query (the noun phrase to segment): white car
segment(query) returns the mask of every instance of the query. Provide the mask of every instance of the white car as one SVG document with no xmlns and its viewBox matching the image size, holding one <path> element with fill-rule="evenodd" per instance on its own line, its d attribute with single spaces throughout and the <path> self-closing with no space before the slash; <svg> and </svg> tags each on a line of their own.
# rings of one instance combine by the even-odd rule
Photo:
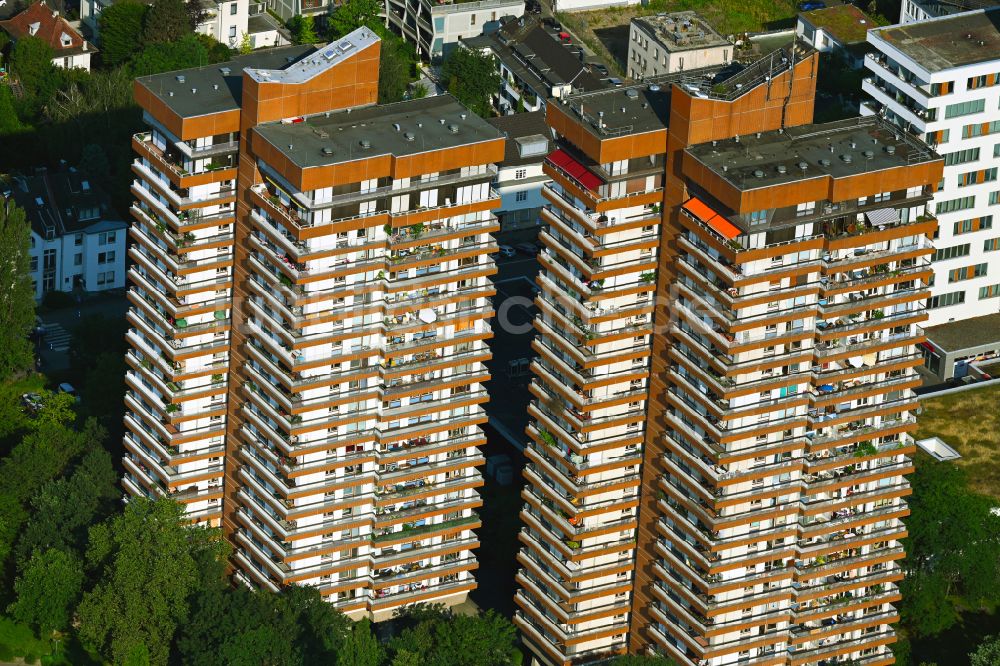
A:
<svg viewBox="0 0 1000 666">
<path fill-rule="evenodd" d="M 506 257 L 508 258 L 513 257 L 517 254 L 513 247 L 505 245 L 499 245 L 499 253 L 502 257 Z"/>
</svg>

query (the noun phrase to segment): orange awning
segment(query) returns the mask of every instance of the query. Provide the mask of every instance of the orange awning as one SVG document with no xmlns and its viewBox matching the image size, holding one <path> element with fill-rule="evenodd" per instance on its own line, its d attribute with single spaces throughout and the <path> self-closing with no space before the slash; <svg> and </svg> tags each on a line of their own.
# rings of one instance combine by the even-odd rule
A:
<svg viewBox="0 0 1000 666">
<path fill-rule="evenodd" d="M 704 223 L 726 240 L 731 240 L 741 235 L 742 231 L 723 217 L 721 216 L 705 203 L 696 197 L 692 197 L 682 205 L 683 209 L 696 219 Z"/>
</svg>

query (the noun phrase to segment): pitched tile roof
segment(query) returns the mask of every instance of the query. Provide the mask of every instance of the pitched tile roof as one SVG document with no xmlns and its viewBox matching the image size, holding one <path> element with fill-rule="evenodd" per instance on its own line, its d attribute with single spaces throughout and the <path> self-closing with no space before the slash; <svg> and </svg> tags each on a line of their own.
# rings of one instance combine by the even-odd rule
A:
<svg viewBox="0 0 1000 666">
<path fill-rule="evenodd" d="M 40 1 L 31 5 L 26 9 L 8 20 L 0 22 L 0 27 L 16 40 L 25 36 L 34 36 L 44 41 L 60 56 L 85 51 L 97 51 L 92 45 L 87 43 L 83 36 L 44 2 Z"/>
</svg>

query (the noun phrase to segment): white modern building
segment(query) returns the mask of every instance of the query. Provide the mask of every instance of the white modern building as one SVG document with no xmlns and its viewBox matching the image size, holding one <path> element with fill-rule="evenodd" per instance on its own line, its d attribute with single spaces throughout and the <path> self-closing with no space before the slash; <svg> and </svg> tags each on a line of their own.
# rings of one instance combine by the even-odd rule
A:
<svg viewBox="0 0 1000 666">
<path fill-rule="evenodd" d="M 932 18 L 940 17 L 972 10 L 990 8 L 998 4 L 993 0 L 902 0 L 899 21 L 903 24 L 922 21 Z"/>
<path fill-rule="evenodd" d="M 33 176 L 15 176 L 11 195 L 17 205 L 24 210 L 31 225 L 30 265 L 36 300 L 41 300 L 48 291 L 70 292 L 79 289 L 92 292 L 121 288 L 125 285 L 126 224 L 110 206 L 105 195 L 93 186 L 83 173 L 73 170 L 51 173 L 42 171 Z"/>
<path fill-rule="evenodd" d="M 387 23 L 415 46 L 417 52 L 423 59 L 438 60 L 447 55 L 462 40 L 496 32 L 500 27 L 501 19 L 508 16 L 519 17 L 524 15 L 525 0 L 482 0 L 467 2 L 450 0 L 443 2 L 432 0 L 386 0 Z"/>
<path fill-rule="evenodd" d="M 871 99 L 862 105 L 862 113 L 882 115 L 902 129 L 924 138 L 945 158 L 944 175 L 930 208 L 940 221 L 933 259 L 934 276 L 931 297 L 928 302 L 929 328 L 949 324 L 977 328 L 976 318 L 1000 311 L 1000 111 L 1000 8 L 962 13 L 868 31 L 868 40 L 875 50 L 865 61 L 867 75 L 862 88 Z M 943 379 L 951 376 L 951 367 L 934 368 L 933 358 L 928 361 Z M 929 354 L 933 356 L 934 338 L 929 330 Z M 993 338 L 1000 341 L 1000 330 L 994 330 Z"/>
<path fill-rule="evenodd" d="M 200 0 L 203 15 L 203 19 L 196 29 L 198 33 L 204 34 L 231 48 L 238 48 L 244 35 L 249 35 L 248 21 L 249 17 L 249 0 Z"/>
<path fill-rule="evenodd" d="M 862 69 L 864 55 L 868 48 L 866 40 L 867 31 L 876 25 L 872 19 L 856 6 L 851 4 L 844 4 L 800 13 L 797 18 L 795 35 L 821 53 L 832 53 L 840 56 L 854 69 Z"/>
<path fill-rule="evenodd" d="M 704 19 L 694 12 L 686 11 L 633 18 L 630 24 L 627 72 L 632 79 L 641 79 L 657 75 L 725 64 L 733 58 L 734 45 L 715 31 Z"/>
<path fill-rule="evenodd" d="M 543 163 L 550 150 L 550 131 L 546 122 L 544 111 L 528 112 L 486 119 L 506 136 L 504 160 L 499 166 L 493 186 L 501 196 L 502 204 L 495 214 L 500 224 L 500 233 L 540 226 L 540 210 L 547 202 L 542 193 L 543 186 L 551 180 L 543 171 Z"/>
</svg>

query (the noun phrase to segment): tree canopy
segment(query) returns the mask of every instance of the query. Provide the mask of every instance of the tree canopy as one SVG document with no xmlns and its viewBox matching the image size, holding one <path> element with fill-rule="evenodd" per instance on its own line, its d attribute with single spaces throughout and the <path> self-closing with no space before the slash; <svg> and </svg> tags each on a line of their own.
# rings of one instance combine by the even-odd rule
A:
<svg viewBox="0 0 1000 666">
<path fill-rule="evenodd" d="M 186 6 L 183 0 L 155 0 L 144 16 L 142 37 L 145 44 L 168 44 L 174 42 L 187 35 L 192 33 L 194 27 Z"/>
<path fill-rule="evenodd" d="M 0 201 L 0 380 L 4 381 L 31 368 L 33 363 L 33 350 L 28 336 L 34 325 L 35 310 L 34 291 L 30 274 L 30 226 L 23 210 L 12 204 L 5 205 Z"/>
<path fill-rule="evenodd" d="M 486 55 L 463 48 L 455 48 L 444 61 L 442 65 L 442 76 L 448 91 L 472 111 L 482 117 L 492 116 L 491 96 L 498 93 L 502 80 L 496 69 L 491 56 Z"/>
<path fill-rule="evenodd" d="M 367 26 L 371 28 L 375 25 L 381 25 L 378 16 L 383 9 L 383 3 L 378 0 L 346 0 L 333 11 L 327 20 L 328 32 L 328 37 L 331 41 L 344 36 L 356 29 L 363 26 Z"/>
<path fill-rule="evenodd" d="M 143 31 L 144 21 L 148 6 L 134 0 L 124 0 L 110 5 L 102 11 L 98 20 L 101 38 L 101 52 L 104 63 L 113 66 L 126 62 L 136 55 L 141 49 L 143 41 Z"/>
<path fill-rule="evenodd" d="M 291 33 L 293 43 L 298 44 L 314 44 L 319 41 L 319 37 L 316 31 L 314 19 L 311 15 L 295 15 L 287 22 L 287 26 Z"/>
<path fill-rule="evenodd" d="M 31 625 L 44 635 L 55 630 L 65 630 L 69 625 L 72 612 L 79 598 L 84 580 L 84 574 L 80 558 L 76 555 L 60 549 L 53 548 L 36 552 L 24 566 L 22 574 L 15 583 L 16 600 L 8 609 L 12 616 L 19 621 Z"/>
<path fill-rule="evenodd" d="M 970 666 L 997 666 L 1000 662 L 1000 635 L 993 635 L 986 638 L 973 653 L 969 654 Z"/>
</svg>

